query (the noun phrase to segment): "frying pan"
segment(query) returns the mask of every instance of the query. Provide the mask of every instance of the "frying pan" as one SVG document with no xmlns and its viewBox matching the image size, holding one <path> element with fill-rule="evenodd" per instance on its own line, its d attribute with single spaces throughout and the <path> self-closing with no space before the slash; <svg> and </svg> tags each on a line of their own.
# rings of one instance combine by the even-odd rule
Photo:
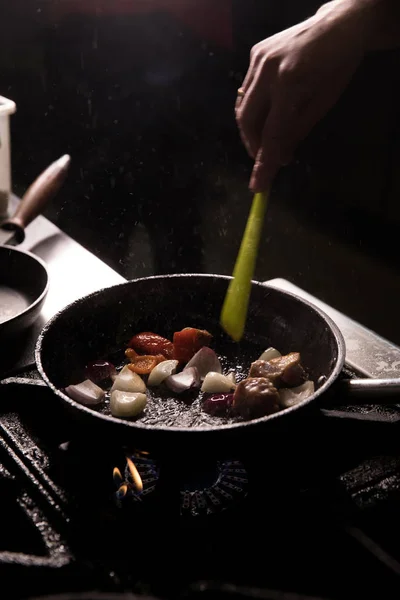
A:
<svg viewBox="0 0 400 600">
<path fill-rule="evenodd" d="M 231 277 L 216 275 L 187 274 L 148 277 L 134 280 L 101 290 L 79 299 L 62 310 L 47 323 L 39 337 L 36 348 L 36 363 L 41 376 L 65 409 L 78 420 L 79 429 L 91 436 L 98 435 L 109 444 L 113 441 L 157 453 L 171 452 L 227 454 L 249 442 L 266 439 L 269 432 L 280 430 L 286 433 L 289 422 L 296 423 L 300 415 L 307 416 L 307 410 L 318 408 L 318 401 L 333 385 L 344 365 L 345 345 L 341 333 L 328 316 L 314 306 L 292 294 L 253 281 L 245 334 L 239 344 L 226 337 L 219 324 L 220 309 Z M 147 405 L 145 417 L 133 421 L 112 417 L 106 408 L 89 408 L 74 401 L 62 391 L 65 386 L 84 380 L 84 367 L 91 359 L 108 358 L 117 364 L 124 361 L 124 350 L 131 336 L 141 331 L 153 331 L 167 337 L 186 326 L 206 328 L 214 335 L 213 348 L 225 357 L 224 366 L 236 368 L 239 376 L 244 376 L 251 364 L 267 346 L 274 346 L 282 352 L 299 351 L 310 378 L 318 384 L 315 393 L 302 403 L 269 416 L 245 422 L 226 422 L 204 413 L 197 398 L 192 402 L 153 395 Z M 394 379 L 394 385 L 383 389 L 383 396 L 398 388 L 399 381 Z M 4 383 L 18 383 L 18 379 L 8 379 Z M 380 381 L 374 388 L 381 390 Z"/>
<path fill-rule="evenodd" d="M 25 236 L 24 230 L 29 223 L 34 220 L 60 188 L 66 176 L 71 158 L 67 154 L 51 164 L 33 183 L 24 194 L 14 215 L 0 224 L 0 271 L 0 335 L 2 340 L 23 331 L 33 324 L 39 314 L 46 297 L 48 289 L 48 273 L 44 262 L 32 254 L 13 247 L 23 241 Z"/>
</svg>

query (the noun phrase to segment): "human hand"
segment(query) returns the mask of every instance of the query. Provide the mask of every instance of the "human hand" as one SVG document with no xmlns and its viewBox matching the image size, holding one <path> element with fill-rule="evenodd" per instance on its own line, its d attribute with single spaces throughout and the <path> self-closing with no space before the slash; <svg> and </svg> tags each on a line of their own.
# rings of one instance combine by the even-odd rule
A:
<svg viewBox="0 0 400 600">
<path fill-rule="evenodd" d="M 361 3 L 357 0 L 335 0 L 325 5 L 311 18 L 260 42 L 252 48 L 249 68 L 239 93 L 236 105 L 236 117 L 242 140 L 248 152 L 255 162 L 249 186 L 253 192 L 262 191 L 268 188 L 280 167 L 289 163 L 298 145 L 336 102 L 354 74 L 366 51 L 371 27 L 372 12 L 368 10 L 370 5 Z"/>
</svg>

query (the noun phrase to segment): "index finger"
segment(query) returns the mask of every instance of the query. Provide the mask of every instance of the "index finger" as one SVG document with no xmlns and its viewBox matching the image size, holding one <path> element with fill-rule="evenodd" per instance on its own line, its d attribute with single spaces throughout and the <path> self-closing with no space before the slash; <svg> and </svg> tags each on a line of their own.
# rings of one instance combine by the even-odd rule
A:
<svg viewBox="0 0 400 600">
<path fill-rule="evenodd" d="M 277 92 L 273 98 L 271 108 L 265 121 L 261 137 L 261 143 L 256 158 L 250 184 L 250 188 L 254 191 L 262 191 L 270 185 L 280 167 L 289 163 L 296 147 L 301 138 L 311 129 L 312 124 L 307 114 L 310 100 L 305 98 L 294 102 L 292 94 Z"/>
</svg>

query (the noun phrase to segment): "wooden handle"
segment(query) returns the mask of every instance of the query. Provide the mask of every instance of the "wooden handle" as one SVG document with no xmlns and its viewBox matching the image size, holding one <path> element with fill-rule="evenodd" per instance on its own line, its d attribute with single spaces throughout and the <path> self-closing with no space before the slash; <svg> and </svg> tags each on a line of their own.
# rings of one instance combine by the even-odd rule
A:
<svg viewBox="0 0 400 600">
<path fill-rule="evenodd" d="M 66 154 L 54 162 L 33 182 L 24 195 L 14 215 L 2 223 L 2 228 L 10 230 L 14 230 L 18 243 L 22 242 L 25 236 L 24 229 L 41 213 L 48 203 L 57 193 L 61 187 L 66 177 L 70 162 L 70 156 Z"/>
</svg>

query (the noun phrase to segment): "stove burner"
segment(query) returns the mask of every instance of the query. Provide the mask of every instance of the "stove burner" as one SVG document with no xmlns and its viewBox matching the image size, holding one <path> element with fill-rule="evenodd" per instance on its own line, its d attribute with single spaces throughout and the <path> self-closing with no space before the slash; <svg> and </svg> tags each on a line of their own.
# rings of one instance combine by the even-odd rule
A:
<svg viewBox="0 0 400 600">
<path fill-rule="evenodd" d="M 139 492 L 135 485 L 128 465 L 127 463 L 124 471 L 125 479 L 118 484 L 114 475 L 114 479 L 119 487 L 116 496 L 119 504 L 127 497 L 131 498 L 134 502 L 142 502 L 145 497 L 155 491 L 156 485 L 159 478 L 159 470 L 155 461 L 147 457 L 142 457 L 132 456 L 131 458 L 134 463 L 141 478 L 143 486 L 143 490 Z M 126 491 L 125 493 L 120 489 L 126 487 Z"/>
<path fill-rule="evenodd" d="M 246 497 L 248 486 L 248 476 L 243 464 L 237 460 L 216 461 L 213 469 L 209 469 L 204 473 L 187 471 L 179 478 L 180 516 L 205 516 L 219 513 L 229 508 Z M 119 507 L 129 499 L 134 502 L 143 502 L 147 496 L 155 491 L 160 475 L 160 468 L 154 460 L 148 457 L 132 456 L 132 460 L 136 466 L 143 483 L 143 491 L 139 491 L 134 483 L 129 465 L 125 465 L 124 478 L 119 476 L 119 471 L 115 469 L 113 476 L 118 489 L 115 495 L 116 502 Z"/>
</svg>

